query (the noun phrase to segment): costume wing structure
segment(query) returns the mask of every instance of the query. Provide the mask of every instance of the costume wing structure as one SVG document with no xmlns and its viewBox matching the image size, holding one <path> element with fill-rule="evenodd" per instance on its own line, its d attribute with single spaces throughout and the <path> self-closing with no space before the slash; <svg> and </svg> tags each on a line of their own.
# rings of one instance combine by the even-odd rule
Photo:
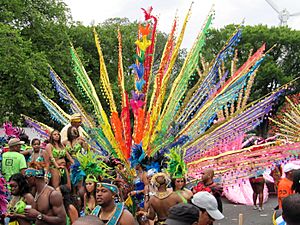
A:
<svg viewBox="0 0 300 225">
<path fill-rule="evenodd" d="M 300 106 L 299 102 L 300 96 L 299 94 L 294 96 L 295 98 L 294 102 L 288 97 L 286 97 L 286 99 L 288 106 L 284 111 L 281 116 L 278 120 L 270 118 L 270 119 L 278 128 L 278 135 L 290 142 L 300 142 Z"/>
<path fill-rule="evenodd" d="M 152 14 L 152 7 L 148 10 L 143 9 L 146 18 L 139 26 L 135 43 L 136 51 L 130 67 L 134 82 L 134 88 L 128 95 L 125 85 L 122 51 L 122 33 L 116 30 L 118 38 L 118 81 L 120 93 L 113 91 L 101 46 L 100 35 L 94 30 L 94 38 L 99 57 L 99 76 L 101 91 L 99 96 L 80 59 L 74 47 L 70 48 L 74 74 L 78 87 L 83 95 L 93 107 L 93 115 L 88 115 L 83 106 L 54 71 L 50 69 L 51 77 L 62 101 L 69 105 L 71 113 L 79 113 L 84 117 L 83 126 L 91 139 L 95 141 L 102 155 L 110 155 L 121 160 L 130 172 L 130 161 L 133 166 L 151 156 L 168 154 L 179 162 L 186 163 L 191 177 L 197 178 L 203 169 L 214 166 L 218 175 L 225 175 L 223 185 L 230 185 L 228 172 L 228 168 L 237 165 L 232 174 L 237 178 L 244 178 L 256 172 L 260 173 L 266 167 L 271 168 L 275 164 L 268 160 L 268 156 L 276 161 L 282 156 L 286 162 L 295 158 L 289 151 L 297 148 L 297 144 L 284 145 L 266 144 L 260 146 L 255 152 L 253 148 L 245 150 L 242 143 L 246 133 L 258 126 L 269 113 L 280 95 L 284 94 L 284 88 L 280 88 L 267 96 L 254 102 L 248 103 L 251 89 L 257 72 L 267 53 L 265 44 L 249 55 L 248 59 L 238 68 L 237 63 L 237 52 L 236 47 L 242 35 L 242 29 L 239 25 L 236 30 L 211 62 L 207 64 L 201 54 L 205 46 L 205 41 L 208 36 L 214 15 L 213 8 L 209 13 L 192 47 L 188 53 L 180 71 L 174 71 L 174 66 L 177 59 L 191 12 L 190 8 L 177 35 L 178 25 L 177 16 L 171 26 L 171 30 L 159 63 L 154 65 L 155 45 L 158 19 Z M 277 122 L 281 130 L 281 134 L 291 139 L 299 129 L 300 107 L 295 104 L 291 104 L 291 111 L 284 114 L 284 121 Z M 69 122 L 69 114 L 65 113 L 59 106 L 36 89 L 39 96 L 55 120 L 64 125 Z M 87 159 L 93 161 L 96 156 L 89 155 L 80 157 L 80 164 L 86 167 Z M 185 166 L 174 162 L 170 167 L 181 172 L 187 170 Z M 120 95 L 122 100 L 120 108 L 115 101 L 116 95 Z M 110 108 L 105 111 L 101 103 L 104 99 Z M 32 124 L 40 130 L 45 128 L 32 120 Z M 199 77 L 195 85 L 191 87 L 190 82 Z M 240 165 L 234 162 L 234 157 L 238 157 Z M 177 148 L 181 148 L 181 154 L 175 152 Z M 226 69 L 225 65 L 230 65 L 230 69 Z M 78 170 L 79 165 L 73 168 Z M 260 153 L 261 158 L 257 159 Z"/>
<path fill-rule="evenodd" d="M 22 114 L 21 116 L 24 118 L 27 125 L 32 128 L 44 139 L 48 139 L 50 135 L 50 134 L 54 129 L 45 124 L 33 119 L 30 117 Z"/>
<path fill-rule="evenodd" d="M 70 115 L 63 110 L 60 106 L 50 99 L 35 87 L 33 85 L 33 87 L 37 93 L 40 99 L 43 103 L 45 107 L 46 107 L 50 114 L 52 119 L 64 126 L 68 124 L 70 119 Z"/>
<path fill-rule="evenodd" d="M 80 113 L 82 117 L 83 122 L 82 122 L 84 127 L 86 127 L 90 128 L 95 127 L 95 123 L 92 118 L 91 118 L 77 99 L 68 87 L 63 81 L 51 67 L 50 66 L 49 72 L 50 70 L 50 76 L 53 82 L 55 88 L 60 97 L 60 100 L 64 103 L 69 105 L 71 114 L 78 113 Z"/>
</svg>

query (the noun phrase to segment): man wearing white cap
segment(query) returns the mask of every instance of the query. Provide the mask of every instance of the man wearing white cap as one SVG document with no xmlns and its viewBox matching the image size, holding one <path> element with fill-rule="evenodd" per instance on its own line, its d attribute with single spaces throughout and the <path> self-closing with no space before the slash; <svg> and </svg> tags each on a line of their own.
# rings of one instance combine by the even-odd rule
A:
<svg viewBox="0 0 300 225">
<path fill-rule="evenodd" d="M 216 199 L 213 195 L 208 192 L 204 191 L 202 191 L 195 194 L 192 199 L 191 202 L 200 209 L 201 213 L 199 220 L 198 225 L 212 225 L 215 220 L 220 220 L 224 218 L 224 216 L 218 209 L 218 204 Z"/>
<path fill-rule="evenodd" d="M 72 126 L 77 128 L 79 133 L 79 136 L 83 137 L 83 131 L 84 133 L 82 126 L 81 128 L 82 120 L 81 115 L 78 113 L 74 113 L 76 114 L 71 115 L 70 119 L 70 123 L 65 126 L 61 131 L 60 133 L 61 137 L 61 142 L 63 143 L 68 140 L 67 136 L 67 132 L 68 128 Z"/>
<path fill-rule="evenodd" d="M 7 182 L 13 174 L 19 173 L 23 173 L 23 175 L 26 168 L 27 168 L 26 161 L 24 155 L 20 154 L 21 145 L 25 143 L 18 138 L 13 138 L 9 140 L 8 144 L 9 148 L 9 151 L 4 153 L 2 156 L 2 173 Z"/>
<path fill-rule="evenodd" d="M 282 207 L 282 200 L 293 193 L 292 189 L 293 181 L 293 174 L 294 170 L 296 170 L 300 169 L 300 167 L 299 166 L 292 163 L 287 163 L 287 164 L 283 166 L 283 171 L 285 174 L 285 178 L 281 178 L 278 185 L 278 194 L 277 192 L 278 197 L 278 201 L 279 209 L 283 208 Z"/>
</svg>

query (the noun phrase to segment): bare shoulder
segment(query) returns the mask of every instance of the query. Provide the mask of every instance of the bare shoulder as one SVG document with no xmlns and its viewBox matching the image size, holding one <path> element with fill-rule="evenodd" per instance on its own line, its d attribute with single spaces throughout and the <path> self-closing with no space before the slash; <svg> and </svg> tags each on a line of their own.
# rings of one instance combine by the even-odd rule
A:
<svg viewBox="0 0 300 225">
<path fill-rule="evenodd" d="M 50 143 L 48 143 L 46 146 L 45 150 L 49 149 L 50 151 L 53 147 L 54 146 Z"/>
<path fill-rule="evenodd" d="M 131 225 L 135 224 L 135 220 L 132 214 L 126 209 L 124 209 L 119 222 L 120 222 L 120 225 Z"/>
<path fill-rule="evenodd" d="M 51 188 L 50 195 L 49 193 L 50 204 L 53 206 L 59 206 L 63 204 L 63 198 L 61 192 L 57 191 L 51 187 L 48 188 Z"/>
<path fill-rule="evenodd" d="M 27 204 L 31 205 L 33 203 L 34 199 L 34 198 L 31 193 L 27 193 L 23 196 Z"/>
</svg>

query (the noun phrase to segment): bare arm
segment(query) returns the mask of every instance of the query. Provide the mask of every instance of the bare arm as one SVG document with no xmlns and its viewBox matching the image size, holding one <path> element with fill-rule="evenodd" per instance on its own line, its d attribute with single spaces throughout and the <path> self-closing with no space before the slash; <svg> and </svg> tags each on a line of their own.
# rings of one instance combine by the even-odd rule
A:
<svg viewBox="0 0 300 225">
<path fill-rule="evenodd" d="M 131 225 L 135 224 L 135 220 L 131 213 L 127 210 L 125 208 L 120 219 L 120 225 Z"/>
<path fill-rule="evenodd" d="M 66 151 L 66 155 L 67 159 L 72 163 L 70 164 L 74 164 L 74 160 L 73 159 L 68 152 L 69 151 Z"/>
<path fill-rule="evenodd" d="M 147 215 L 146 215 L 148 219 L 153 220 L 155 219 L 156 214 L 154 210 L 152 204 L 152 200 L 151 202 L 152 198 L 150 198 L 149 202 L 149 206 Z"/>
<path fill-rule="evenodd" d="M 49 197 L 50 201 L 50 205 L 52 206 L 53 216 L 43 215 L 43 221 L 49 224 L 59 225 L 63 225 L 66 224 L 66 212 L 63 203 L 63 198 L 60 192 L 56 191 L 53 191 L 50 195 Z"/>
<path fill-rule="evenodd" d="M 69 215 L 72 225 L 78 218 L 78 213 L 76 208 L 72 205 L 70 205 L 69 208 Z"/>
<path fill-rule="evenodd" d="M 60 168 L 59 167 L 54 158 L 52 152 L 52 148 L 53 148 L 52 144 L 47 144 L 46 148 L 45 149 L 49 157 L 49 160 L 56 168 Z"/>
<path fill-rule="evenodd" d="M 24 155 L 24 156 L 32 154 L 32 151 L 34 150 L 30 149 L 28 150 L 20 151 L 20 153 Z"/>
</svg>

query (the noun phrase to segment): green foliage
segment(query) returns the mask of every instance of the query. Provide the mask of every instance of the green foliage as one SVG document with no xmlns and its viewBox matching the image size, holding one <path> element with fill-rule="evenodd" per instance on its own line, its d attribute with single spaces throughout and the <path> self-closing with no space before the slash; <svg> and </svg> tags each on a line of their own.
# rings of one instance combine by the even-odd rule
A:
<svg viewBox="0 0 300 225">
<path fill-rule="evenodd" d="M 241 41 L 237 47 L 238 51 L 238 60 L 239 58 L 238 66 L 241 66 L 247 59 L 251 48 L 255 51 L 264 43 L 266 43 L 267 50 L 277 44 L 268 54 L 265 60 L 259 69 L 251 92 L 250 100 L 257 99 L 273 91 L 280 86 L 290 81 L 295 78 L 300 76 L 300 66 L 299 62 L 300 58 L 300 31 L 292 30 L 287 27 L 272 27 L 270 28 L 264 25 L 259 25 L 255 26 L 247 26 L 243 27 Z M 225 42 L 232 34 L 236 30 L 236 25 L 229 25 L 224 28 L 211 30 L 206 46 L 205 51 L 203 54 L 205 58 L 211 60 L 215 56 L 225 43 Z M 295 85 L 295 87 L 300 92 L 299 86 Z"/>
<path fill-rule="evenodd" d="M 31 42 L 23 39 L 18 31 L 7 25 L 0 23 L 0 70 L 0 77 L 1 75 L 0 84 L 1 88 L 0 97 L 2 101 L 0 107 L 0 122 L 4 122 L 6 120 L 11 120 L 18 123 L 18 119 L 21 113 L 29 114 L 39 119 L 43 118 L 40 115 L 44 110 L 40 103 L 36 101 L 32 101 L 29 99 L 36 99 L 36 94 L 32 89 L 31 84 L 43 87 L 43 89 L 48 96 L 53 97 L 53 93 L 51 90 L 49 81 L 41 74 L 45 75 L 48 73 L 47 68 L 47 62 L 45 54 L 40 52 L 36 53 L 32 51 L 32 47 Z"/>
</svg>

